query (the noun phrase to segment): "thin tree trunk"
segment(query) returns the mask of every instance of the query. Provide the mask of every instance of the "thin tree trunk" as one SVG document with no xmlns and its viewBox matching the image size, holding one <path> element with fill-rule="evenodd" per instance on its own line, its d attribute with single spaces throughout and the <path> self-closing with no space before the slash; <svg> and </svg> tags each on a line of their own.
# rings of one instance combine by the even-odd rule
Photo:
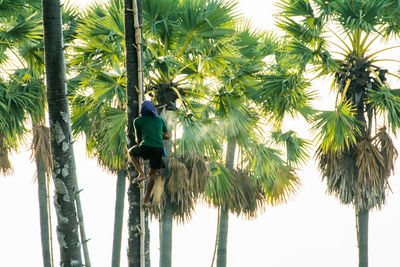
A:
<svg viewBox="0 0 400 267">
<path fill-rule="evenodd" d="M 91 267 L 90 257 L 89 256 L 88 243 L 89 239 L 87 239 L 86 234 L 84 222 L 84 219 L 82 206 L 80 198 L 80 192 L 83 191 L 79 189 L 79 187 L 76 175 L 72 177 L 74 181 L 75 192 L 74 196 L 77 210 L 77 214 L 80 234 L 82 246 L 84 258 L 84 266 L 87 267 Z M 76 173 L 76 166 L 74 158 L 72 158 L 72 167 L 73 173 Z M 73 148 L 71 144 L 71 151 L 73 155 Z"/>
<path fill-rule="evenodd" d="M 81 252 L 81 244 L 79 240 L 77 216 L 74 198 L 76 173 L 73 164 L 74 157 L 72 148 L 69 109 L 67 96 L 66 77 L 64 59 L 62 35 L 60 1 L 58 0 L 42 0 L 44 39 L 45 62 L 47 89 L 47 93 L 53 162 L 53 179 L 55 186 L 55 204 L 58 222 L 57 232 L 60 248 L 61 261 L 60 265 L 66 267 L 78 267 L 82 266 Z"/>
<path fill-rule="evenodd" d="M 220 205 L 220 213 L 218 225 L 219 232 L 218 235 L 219 236 L 217 254 L 217 267 L 226 267 L 227 261 L 227 247 L 228 231 L 229 211 L 224 205 Z M 225 167 L 231 171 L 235 170 L 234 169 L 235 155 L 236 145 L 236 141 L 234 137 L 230 136 L 229 138 L 228 136 L 226 155 Z"/>
<path fill-rule="evenodd" d="M 125 37 L 127 84 L 126 83 L 127 97 L 127 144 L 129 148 L 135 144 L 135 140 L 133 124 L 134 119 L 138 117 L 139 113 L 139 107 L 140 95 L 138 91 L 139 85 L 139 70 L 135 36 L 134 29 L 133 4 L 133 0 L 125 0 L 124 21 Z M 129 214 L 128 223 L 128 259 L 129 267 L 141 267 L 141 260 L 140 249 L 141 251 L 140 235 L 141 231 L 140 226 L 140 211 L 141 209 L 140 190 L 137 183 L 134 184 L 130 183 L 128 191 Z M 130 162 L 128 168 L 129 175 L 131 179 L 136 175 L 134 168 Z M 139 21 L 142 22 L 141 13 L 142 7 L 140 4 L 139 11 Z"/>
<path fill-rule="evenodd" d="M 172 224 L 173 218 L 173 210 L 170 193 L 166 191 L 166 199 L 164 209 L 162 215 L 161 221 L 160 244 L 160 267 L 172 267 L 172 234 L 173 222 Z"/>
<path fill-rule="evenodd" d="M 357 236 L 359 252 L 359 267 L 368 267 L 368 230 L 369 214 L 369 210 L 362 212 L 356 212 L 357 228 Z"/>
<path fill-rule="evenodd" d="M 119 170 L 117 174 L 116 197 L 115 207 L 114 224 L 113 242 L 112 259 L 112 267 L 120 267 L 121 244 L 122 236 L 123 218 L 124 204 L 126 184 L 126 170 Z"/>
<path fill-rule="evenodd" d="M 217 259 L 217 267 L 226 267 L 227 261 L 227 247 L 228 229 L 229 213 L 228 209 L 222 206 L 221 205 L 220 213 L 220 217 L 218 226 L 219 232 L 218 236 L 219 236 L 218 242 Z"/>
<path fill-rule="evenodd" d="M 47 189 L 46 180 L 45 165 L 41 157 L 37 157 L 39 158 L 35 158 L 37 170 L 38 188 L 39 209 L 40 213 L 40 218 L 41 240 L 42 245 L 43 267 L 50 267 L 52 266 L 51 262 L 51 258 L 49 228 L 49 222 L 47 196 Z"/>
<path fill-rule="evenodd" d="M 166 194 L 166 198 L 160 221 L 160 261 L 159 263 L 160 267 L 171 267 L 172 263 L 172 238 L 173 216 L 173 209 L 171 197 L 169 193 L 167 188 L 168 180 L 166 181 L 164 185 L 164 190 Z M 173 142 L 170 138 L 169 140 L 164 140 L 164 145 L 167 155 L 172 155 L 172 150 Z M 162 175 L 167 179 L 168 175 L 168 160 L 166 160 L 166 167 L 162 171 Z M 174 130 L 170 128 L 171 132 Z"/>
<path fill-rule="evenodd" d="M 213 267 L 215 262 L 218 246 L 219 236 L 219 226 L 221 210 L 221 208 L 219 205 L 218 210 L 217 226 L 216 237 L 214 247 L 213 257 L 212 258 L 211 267 Z"/>
<path fill-rule="evenodd" d="M 145 239 L 145 267 L 151 267 L 151 263 L 150 244 L 150 237 L 149 220 L 149 216 L 148 212 L 146 212 L 145 221 L 146 232 Z"/>
</svg>

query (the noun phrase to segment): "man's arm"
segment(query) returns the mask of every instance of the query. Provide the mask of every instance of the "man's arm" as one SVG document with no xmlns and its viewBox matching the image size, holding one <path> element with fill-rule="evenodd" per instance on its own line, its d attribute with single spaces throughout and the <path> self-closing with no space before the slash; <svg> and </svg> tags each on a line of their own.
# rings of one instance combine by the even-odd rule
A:
<svg viewBox="0 0 400 267">
<path fill-rule="evenodd" d="M 170 139 L 170 136 L 168 130 L 167 132 L 163 132 L 162 135 L 163 140 Z"/>
<path fill-rule="evenodd" d="M 135 140 L 138 145 L 142 142 L 142 139 L 140 127 L 137 123 L 136 119 L 134 122 L 135 139 Z"/>
<path fill-rule="evenodd" d="M 169 134 L 168 129 L 164 120 L 163 118 L 162 121 L 162 136 L 163 140 L 170 139 L 170 135 Z"/>
</svg>

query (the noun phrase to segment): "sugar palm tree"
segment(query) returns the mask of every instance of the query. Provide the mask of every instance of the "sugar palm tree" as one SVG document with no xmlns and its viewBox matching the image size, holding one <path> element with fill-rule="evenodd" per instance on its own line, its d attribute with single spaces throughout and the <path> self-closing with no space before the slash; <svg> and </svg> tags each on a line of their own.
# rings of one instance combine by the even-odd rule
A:
<svg viewBox="0 0 400 267">
<path fill-rule="evenodd" d="M 34 104 L 35 109 L 29 112 L 31 117 L 33 141 L 32 146 L 33 151 L 32 156 L 35 160 L 37 167 L 37 174 L 42 240 L 43 261 L 45 266 L 52 266 L 51 249 L 49 242 L 49 234 L 51 239 L 51 232 L 47 223 L 52 221 L 48 216 L 49 204 L 49 195 L 48 188 L 52 165 L 50 141 L 49 129 L 45 125 L 45 106 L 46 100 L 44 82 L 44 66 L 42 29 L 41 6 L 41 1 L 31 1 L 20 6 L 17 15 L 9 14 L 8 18 L 2 16 L 4 29 L 1 33 L 1 49 L 5 50 L 5 55 L 12 55 L 8 60 L 2 63 L 18 69 L 12 75 L 15 84 L 19 91 L 35 95 L 31 100 Z M 77 13 L 75 8 L 67 3 L 63 9 L 64 40 L 67 44 L 71 41 L 77 19 Z M 12 5 L 19 5 L 18 1 Z"/>
<path fill-rule="evenodd" d="M 400 78 L 386 69 L 382 64 L 385 60 L 381 56 L 382 52 L 388 50 L 395 51 L 396 47 L 382 41 L 398 37 L 400 7 L 397 1 L 368 0 L 368 1 L 343 0 L 341 1 L 283 1 L 279 5 L 281 11 L 278 26 L 287 33 L 287 45 L 284 50 L 288 56 L 288 61 L 297 65 L 300 73 L 312 74 L 316 77 L 332 75 L 336 98 L 334 111 L 321 111 L 315 117 L 315 128 L 320 145 L 317 153 L 320 171 L 327 183 L 328 193 L 335 195 L 344 204 L 351 204 L 355 207 L 357 222 L 357 236 L 359 251 L 359 267 L 368 267 L 368 211 L 374 208 L 378 209 L 386 202 L 386 194 L 389 188 L 388 179 L 393 170 L 397 152 L 387 130 L 395 132 L 399 126 L 400 102 L 398 90 L 391 90 L 388 80 L 389 75 Z"/>
<path fill-rule="evenodd" d="M 207 107 L 206 112 L 215 122 L 219 130 L 219 142 L 226 145 L 224 157 L 216 160 L 211 166 L 212 175 L 206 187 L 206 195 L 209 202 L 219 208 L 218 230 L 216 243 L 217 257 L 217 266 L 226 266 L 227 244 L 229 212 L 244 215 L 248 217 L 256 217 L 259 211 L 266 203 L 275 204 L 285 201 L 287 197 L 294 193 L 300 183 L 289 161 L 285 162 L 280 151 L 270 146 L 271 141 L 265 138 L 265 130 L 260 127 L 262 120 L 272 121 L 271 116 L 274 116 L 276 122 L 281 121 L 284 114 L 291 112 L 294 114 L 306 109 L 308 102 L 308 97 L 301 103 L 286 103 L 286 100 L 267 106 L 264 102 L 269 100 L 264 95 L 273 90 L 270 86 L 265 85 L 271 80 L 267 75 L 271 67 L 264 64 L 264 59 L 268 56 L 274 57 L 277 44 L 272 35 L 252 30 L 250 23 L 246 22 L 239 25 L 228 54 L 231 56 L 226 56 L 227 67 L 222 65 L 216 72 L 215 84 L 207 94 Z M 292 162 L 297 162 L 299 158 L 304 157 L 304 146 L 307 142 L 295 138 L 291 148 L 296 148 L 297 154 L 293 154 L 289 148 L 287 156 Z M 282 137 L 283 133 L 275 138 Z M 276 90 L 282 90 L 279 86 Z M 281 114 L 276 110 L 282 110 Z"/>
<path fill-rule="evenodd" d="M 126 134 L 124 130 L 127 121 L 125 113 L 126 109 L 126 74 L 124 64 L 125 57 L 124 44 L 123 1 L 111 1 L 105 4 L 95 3 L 87 8 L 81 24 L 79 24 L 77 37 L 82 43 L 74 47 L 75 53 L 70 62 L 79 75 L 75 78 L 79 85 L 79 89 L 74 92 L 72 117 L 74 134 L 84 134 L 86 138 L 86 144 L 87 152 L 98 160 L 100 166 L 117 175 L 116 201 L 112 258 L 112 266 L 119 266 L 120 259 L 123 217 L 123 208 L 126 179 Z"/>
<path fill-rule="evenodd" d="M 60 3 L 58 0 L 43 0 L 42 6 L 45 64 L 47 92 L 51 138 L 51 142 L 53 161 L 53 178 L 56 190 L 55 203 L 58 221 L 57 234 L 60 245 L 61 255 L 61 264 L 65 266 L 82 266 L 82 261 L 80 248 L 81 246 L 78 233 L 78 221 L 75 203 L 76 173 L 74 162 L 74 158 L 73 149 L 71 145 L 71 131 L 66 81 L 66 72 L 64 59 Z"/>
<path fill-rule="evenodd" d="M 211 138 L 196 138 L 195 127 L 201 127 L 202 123 L 194 114 L 194 110 L 187 98 L 197 94 L 201 97 L 201 92 L 205 83 L 205 78 L 210 76 L 212 65 L 217 63 L 221 54 L 218 50 L 226 39 L 234 32 L 234 22 L 237 16 L 234 11 L 234 1 L 207 1 L 203 0 L 185 1 L 167 0 L 169 1 L 150 0 L 144 2 L 144 32 L 146 39 L 144 54 L 145 76 L 150 78 L 146 81 L 147 93 L 154 98 L 158 108 L 176 112 L 176 116 L 172 120 L 168 119 L 170 131 L 174 132 L 175 127 L 182 127 L 183 136 L 171 146 L 167 144 L 168 164 L 169 173 L 166 183 L 166 199 L 161 211 L 161 231 L 160 266 L 171 266 L 172 232 L 172 219 L 183 222 L 190 218 L 197 197 L 204 189 L 208 174 L 208 168 L 203 157 L 205 149 L 214 150 L 210 144 L 216 144 L 216 142 L 210 142 Z M 197 147 L 193 150 L 196 139 Z M 196 150 L 197 154 L 190 154 Z"/>
</svg>

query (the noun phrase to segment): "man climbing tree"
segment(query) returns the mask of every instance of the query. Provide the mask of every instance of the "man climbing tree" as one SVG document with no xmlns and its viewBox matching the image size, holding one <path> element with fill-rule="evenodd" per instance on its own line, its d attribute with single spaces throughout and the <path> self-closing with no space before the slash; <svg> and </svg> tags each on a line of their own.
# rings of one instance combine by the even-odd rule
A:
<svg viewBox="0 0 400 267">
<path fill-rule="evenodd" d="M 146 192 L 142 202 L 142 206 L 149 206 L 148 200 L 151 192 L 154 185 L 156 176 L 160 176 L 163 165 L 162 157 L 164 152 L 163 143 L 163 139 L 169 139 L 169 133 L 165 121 L 159 115 L 158 117 L 152 101 L 143 101 L 141 108 L 141 117 L 135 119 L 133 124 L 135 130 L 136 142 L 138 145 L 134 146 L 128 151 L 132 162 L 139 174 L 137 178 L 132 181 L 135 182 L 139 182 L 146 179 L 146 176 L 140 163 L 139 157 L 150 161 L 150 177 L 147 185 Z"/>
</svg>

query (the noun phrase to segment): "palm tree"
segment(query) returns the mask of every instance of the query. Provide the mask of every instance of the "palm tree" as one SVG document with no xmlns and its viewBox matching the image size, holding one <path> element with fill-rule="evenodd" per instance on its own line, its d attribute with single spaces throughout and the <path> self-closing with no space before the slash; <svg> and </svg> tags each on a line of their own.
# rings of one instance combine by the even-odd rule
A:
<svg viewBox="0 0 400 267">
<path fill-rule="evenodd" d="M 14 88 L 27 94 L 35 94 L 30 100 L 34 107 L 29 111 L 33 125 L 33 143 L 32 148 L 35 150 L 34 155 L 37 167 L 38 195 L 39 203 L 43 264 L 50 267 L 52 264 L 52 250 L 50 244 L 51 236 L 49 228 L 49 218 L 48 214 L 49 206 L 47 185 L 49 179 L 45 179 L 51 172 L 51 156 L 49 144 L 49 138 L 48 130 L 42 126 L 35 126 L 36 121 L 40 121 L 44 113 L 44 87 L 41 76 L 44 68 L 42 53 L 43 48 L 41 22 L 40 5 L 40 1 L 33 1 L 28 4 L 22 3 L 13 3 L 13 8 L 18 7 L 18 13 L 12 12 L 7 14 L 10 17 L 2 16 L 2 25 L 7 25 L 5 31 L 2 31 L 0 50 L 4 51 L 4 55 L 11 54 L 18 60 L 17 65 L 18 70 L 11 74 L 11 79 L 13 80 Z M 11 65 L 12 63 L 4 57 L 5 62 L 0 63 Z M 17 16 L 13 14 L 21 14 Z"/>
<path fill-rule="evenodd" d="M 400 97 L 397 90 L 391 90 L 387 79 L 389 75 L 399 78 L 380 65 L 384 59 L 379 57 L 383 51 L 396 49 L 388 43 L 382 44 L 382 39 L 386 40 L 397 37 L 399 30 L 399 17 L 400 7 L 397 1 L 367 0 L 369 1 L 340 0 L 342 1 L 283 1 L 279 6 L 281 10 L 278 26 L 287 33 L 285 51 L 289 61 L 297 65 L 301 76 L 304 72 L 315 77 L 333 75 L 333 87 L 336 93 L 335 111 L 320 111 L 315 117 L 315 128 L 320 143 L 317 154 L 321 172 L 327 183 L 328 192 L 338 197 L 341 203 L 354 205 L 357 217 L 357 236 L 359 251 L 359 267 L 368 267 L 368 211 L 374 208 L 378 209 L 386 202 L 386 193 L 389 188 L 388 179 L 393 170 L 397 152 L 387 131 L 389 128 L 394 134 L 399 126 Z M 376 47 L 384 47 L 378 51 Z"/>
<path fill-rule="evenodd" d="M 53 179 L 55 186 L 55 204 L 58 221 L 57 234 L 60 245 L 61 257 L 61 264 L 65 266 L 81 266 L 82 262 L 80 249 L 81 245 L 78 233 L 78 223 L 75 203 L 76 175 L 73 150 L 71 142 L 71 131 L 68 101 L 67 97 L 66 74 L 64 59 L 60 4 L 59 0 L 43 0 L 42 5 L 44 44 L 45 62 L 49 116 L 51 136 L 51 142 L 53 161 Z"/>
<path fill-rule="evenodd" d="M 31 117 L 33 138 L 32 147 L 33 151 L 32 156 L 36 162 L 41 225 L 43 260 L 45 266 L 51 266 L 53 261 L 52 258 L 52 249 L 49 244 L 49 238 L 51 240 L 51 232 L 48 224 L 52 222 L 48 215 L 49 205 L 50 205 L 48 189 L 52 165 L 49 128 L 45 126 L 45 106 L 46 100 L 44 82 L 44 66 L 42 29 L 41 8 L 41 1 L 31 1 L 21 6 L 16 16 L 11 13 L 10 18 L 4 20 L 4 25 L 7 25 L 0 38 L 3 40 L 1 47 L 9 54 L 13 55 L 17 62 L 13 64 L 18 70 L 12 76 L 19 91 L 35 95 L 30 99 L 34 104 L 34 109 L 29 112 Z M 63 9 L 63 25 L 66 30 L 62 33 L 67 44 L 73 40 L 72 36 L 78 19 L 76 9 L 67 3 Z M 4 64 L 12 65 L 12 58 Z M 82 234 L 83 229 L 80 228 Z"/>
<path fill-rule="evenodd" d="M 313 111 L 308 107 L 310 97 L 303 87 L 281 83 L 274 83 L 274 78 L 286 74 L 285 69 L 282 65 L 280 53 L 276 49 L 279 44 L 273 34 L 255 31 L 247 21 L 239 25 L 226 57 L 227 67 L 223 66 L 216 73 L 215 87 L 210 86 L 211 90 L 207 94 L 208 103 L 205 112 L 215 120 L 219 131 L 219 142 L 226 145 L 225 156 L 212 165 L 212 176 L 206 188 L 206 194 L 209 202 L 219 208 L 219 218 L 216 247 L 217 253 L 217 266 L 226 266 L 227 239 L 229 211 L 249 217 L 256 217 L 259 210 L 267 203 L 274 205 L 286 201 L 287 197 L 294 193 L 300 183 L 293 169 L 300 162 L 305 160 L 306 156 L 307 141 L 296 137 L 293 131 L 282 133 L 280 129 L 282 121 L 286 114 L 295 115 L 299 113 L 307 118 Z M 259 127 L 266 122 L 272 127 L 277 129 L 272 135 L 274 142 L 263 136 L 266 136 L 264 127 Z M 282 157 L 282 153 L 272 146 L 284 142 L 286 147 L 286 162 Z M 266 57 L 273 59 L 265 64 Z M 285 97 L 279 96 L 285 93 Z M 292 96 L 293 100 L 288 97 Z"/>
<path fill-rule="evenodd" d="M 116 173 L 118 177 L 115 215 L 112 266 L 119 266 L 123 215 L 123 209 L 127 164 L 126 152 L 127 142 L 127 136 L 124 130 L 127 124 L 126 111 L 136 109 L 127 109 L 127 97 L 125 89 L 127 85 L 127 75 L 124 65 L 126 54 L 124 42 L 124 19 L 123 15 L 124 5 L 123 1 L 111 1 L 106 4 L 95 3 L 88 8 L 83 21 L 78 28 L 77 38 L 81 40 L 81 44 L 75 47 L 75 55 L 70 61 L 79 74 L 76 78 L 81 87 L 75 93 L 73 104 L 73 128 L 75 134 L 84 133 L 86 137 L 86 145 L 88 153 L 98 159 L 99 164 L 112 173 Z M 137 184 L 130 186 L 128 192 L 130 209 L 134 208 L 136 202 L 131 199 L 136 195 Z M 135 245 L 130 244 L 128 254 L 129 261 L 139 262 L 139 256 L 131 254 L 139 251 Z M 137 227 L 129 227 L 131 231 L 130 236 L 136 236 Z M 149 264 L 150 257 L 147 252 L 145 264 Z M 130 222 L 137 217 L 130 212 Z M 141 207 L 137 205 L 138 211 Z"/>
<path fill-rule="evenodd" d="M 170 145 L 166 145 L 168 158 L 168 176 L 165 189 L 166 196 L 164 205 L 159 209 L 154 210 L 156 216 L 161 216 L 160 266 L 171 266 L 172 232 L 172 222 L 174 218 L 182 222 L 190 218 L 197 197 L 204 189 L 208 175 L 208 171 L 204 161 L 204 157 L 195 154 L 189 155 L 193 152 L 206 152 L 200 148 L 203 143 L 197 142 L 197 147 L 193 150 L 194 144 L 190 141 L 206 141 L 206 138 L 193 138 L 194 129 L 199 121 L 193 115 L 194 110 L 187 98 L 202 90 L 206 77 L 210 76 L 212 65 L 216 63 L 221 55 L 218 50 L 224 39 L 234 32 L 234 21 L 236 17 L 234 10 L 235 3 L 228 1 L 208 1 L 202 0 L 181 2 L 174 0 L 163 1 L 157 0 L 144 1 L 144 33 L 146 37 L 144 69 L 145 73 L 148 94 L 153 97 L 159 110 L 176 111 L 178 115 L 170 120 L 169 131 L 174 132 L 175 127 L 183 127 L 183 137 Z M 202 170 L 195 171 L 195 161 Z M 180 103 L 181 109 L 176 103 L 176 99 Z M 208 144 L 216 144 L 208 139 Z"/>
</svg>

